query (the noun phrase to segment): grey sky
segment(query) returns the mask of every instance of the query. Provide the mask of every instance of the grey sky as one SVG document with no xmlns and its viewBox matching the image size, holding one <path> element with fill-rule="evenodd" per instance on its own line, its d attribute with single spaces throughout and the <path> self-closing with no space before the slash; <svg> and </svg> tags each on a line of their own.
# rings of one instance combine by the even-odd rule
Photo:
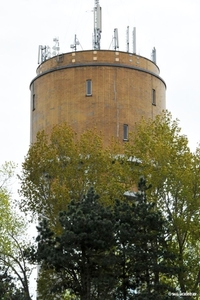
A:
<svg viewBox="0 0 200 300">
<path fill-rule="evenodd" d="M 76 34 L 84 50 L 92 49 L 93 15 L 92 10 L 94 6 L 94 0 L 7 0 L 0 3 L 0 18 L 1 46 L 0 50 L 1 64 L 1 102 L 0 119 L 1 149 L 0 164 L 6 160 L 12 160 L 18 163 L 22 161 L 27 152 L 29 144 L 29 101 L 30 97 L 29 84 L 36 74 L 38 49 L 39 44 L 53 46 L 53 38 L 58 35 L 60 42 L 61 52 L 67 52 L 71 51 L 70 47 Z M 198 130 L 200 126 L 200 119 L 198 115 L 200 111 L 200 85 L 198 72 L 200 68 L 200 45 L 199 36 L 200 20 L 199 16 L 200 6 L 199 0 L 123 0 L 99 0 L 103 11 L 103 29 L 101 43 L 101 49 L 113 49 L 111 44 L 114 27 L 119 29 L 119 50 L 126 51 L 126 28 L 130 25 L 130 30 L 135 26 L 137 30 L 137 53 L 150 59 L 153 46 L 157 48 L 157 63 L 161 71 L 161 76 L 167 84 L 167 109 L 172 112 L 173 118 L 178 118 L 184 134 L 188 136 L 192 150 L 194 150 L 200 138 Z"/>
<path fill-rule="evenodd" d="M 0 55 L 1 59 L 0 88 L 0 134 L 1 138 L 0 163 L 12 160 L 17 163 L 21 164 L 28 150 L 29 145 L 30 111 L 29 107 L 30 97 L 29 84 L 36 74 L 38 49 L 39 44 L 53 46 L 53 38 L 58 35 L 60 42 L 61 52 L 68 52 L 76 34 L 84 50 L 92 49 L 93 15 L 92 10 L 94 6 L 94 0 L 1 0 L 0 5 L 0 32 L 1 40 Z M 200 0 L 99 0 L 103 13 L 103 29 L 101 43 L 101 49 L 113 49 L 111 44 L 114 27 L 119 29 L 119 50 L 126 51 L 126 26 L 137 27 L 137 53 L 149 58 L 153 47 L 157 48 L 157 63 L 161 71 L 161 76 L 167 84 L 167 109 L 172 112 L 173 118 L 178 118 L 184 134 L 188 136 L 193 151 L 200 140 L 199 130 L 200 126 L 200 79 L 199 75 L 200 65 L 200 42 L 199 38 L 200 22 Z"/>
</svg>

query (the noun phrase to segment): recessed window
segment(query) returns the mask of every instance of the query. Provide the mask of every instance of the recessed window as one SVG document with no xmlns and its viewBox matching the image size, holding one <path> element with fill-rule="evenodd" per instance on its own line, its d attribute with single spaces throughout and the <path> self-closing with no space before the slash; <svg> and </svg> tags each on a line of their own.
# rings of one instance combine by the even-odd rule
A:
<svg viewBox="0 0 200 300">
<path fill-rule="evenodd" d="M 88 79 L 87 81 L 86 79 L 86 96 L 92 96 L 92 80 Z"/>
<path fill-rule="evenodd" d="M 123 140 L 126 141 L 128 140 L 128 126 L 129 125 L 125 124 L 123 126 Z"/>
<path fill-rule="evenodd" d="M 32 99 L 32 109 L 34 112 L 35 108 L 35 94 L 33 94 Z"/>
<path fill-rule="evenodd" d="M 156 105 L 156 90 L 154 89 L 152 89 L 152 105 Z"/>
</svg>

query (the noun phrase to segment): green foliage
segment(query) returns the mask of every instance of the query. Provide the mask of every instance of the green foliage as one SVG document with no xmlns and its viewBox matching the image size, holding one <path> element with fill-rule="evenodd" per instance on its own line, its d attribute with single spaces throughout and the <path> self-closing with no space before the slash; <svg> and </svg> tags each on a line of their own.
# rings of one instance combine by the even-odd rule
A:
<svg viewBox="0 0 200 300">
<path fill-rule="evenodd" d="M 0 169 L 0 213 L 1 217 L 0 222 L 0 264 L 2 280 L 1 281 L 1 291 L 0 298 L 5 300 L 10 299 L 23 299 L 30 300 L 29 290 L 28 285 L 28 274 L 30 273 L 23 255 L 23 247 L 22 243 L 21 238 L 25 232 L 25 224 L 21 217 L 18 216 L 14 211 L 9 190 L 9 185 L 14 174 L 15 166 L 13 163 L 6 162 Z M 21 286 L 21 289 L 17 288 L 17 286 Z"/>
<path fill-rule="evenodd" d="M 60 280 L 52 288 L 52 293 L 62 292 L 66 289 L 72 290 L 75 295 L 79 295 L 83 300 L 85 296 L 91 295 L 92 299 L 96 299 L 96 294 L 98 289 L 98 296 L 102 298 L 109 296 L 109 291 L 113 277 L 112 270 L 110 270 L 110 265 L 111 249 L 114 243 L 113 230 L 113 217 L 111 209 L 105 207 L 100 204 L 98 200 L 98 196 L 94 194 L 93 189 L 90 189 L 87 196 L 78 201 L 71 201 L 68 206 L 68 210 L 59 214 L 59 220 L 63 231 L 61 235 L 57 236 L 52 232 L 48 226 L 47 221 L 43 220 L 38 227 L 39 234 L 37 240 L 38 244 L 38 248 L 36 256 L 37 260 L 42 263 L 42 268 L 53 268 L 59 274 Z"/>
<path fill-rule="evenodd" d="M 125 153 L 127 158 L 132 157 L 137 157 L 139 163 L 135 170 L 138 174 L 143 176 L 153 183 L 153 187 L 148 193 L 148 198 L 155 202 L 157 206 L 170 218 L 170 231 L 171 247 L 176 254 L 176 258 L 175 262 L 179 269 L 177 284 L 180 288 L 182 292 L 199 292 L 199 279 L 200 275 L 199 262 L 199 239 L 200 205 L 200 193 L 199 188 L 200 184 L 199 167 L 199 150 L 194 154 L 190 152 L 186 136 L 182 135 L 177 120 L 173 121 L 170 113 L 166 112 L 161 115 L 156 117 L 155 120 L 142 120 L 136 127 L 135 131 L 130 138 L 130 142 L 125 144 Z"/>
<path fill-rule="evenodd" d="M 161 297 L 158 299 L 167 299 L 167 293 L 170 289 L 173 292 L 174 288 L 162 280 L 162 277 L 169 278 L 175 275 L 176 269 L 172 264 L 173 255 L 168 248 L 168 244 L 166 240 L 167 224 L 161 213 L 155 210 L 155 205 L 145 201 L 145 193 L 141 191 L 136 198 L 137 202 L 117 201 L 113 207 L 102 205 L 98 197 L 91 188 L 87 194 L 79 201 L 71 201 L 68 206 L 68 210 L 64 211 L 59 214 L 59 219 L 62 229 L 62 234 L 57 234 L 51 230 L 46 219 L 43 220 L 38 227 L 37 248 L 30 249 L 29 256 L 31 260 L 39 262 L 42 270 L 46 272 L 51 270 L 55 273 L 53 278 L 57 280 L 51 281 L 50 293 L 54 295 L 62 295 L 66 291 L 71 292 L 74 297 L 78 297 L 82 300 L 87 299 L 137 299 L 138 295 L 145 295 L 149 297 Z M 44 296 L 43 289 L 38 291 L 42 299 Z"/>
<path fill-rule="evenodd" d="M 62 227 L 58 217 L 60 211 L 67 211 L 68 207 L 72 200 L 77 204 L 87 192 L 89 186 L 93 186 L 95 190 L 101 197 L 98 201 L 106 206 L 111 206 L 114 210 L 115 198 L 121 199 L 120 203 L 126 206 L 123 197 L 125 192 L 133 193 L 136 189 L 137 179 L 141 176 L 152 184 L 152 188 L 146 191 L 148 202 L 155 203 L 152 209 L 162 211 L 165 218 L 169 218 L 168 233 L 168 249 L 175 254 L 174 265 L 177 269 L 178 274 L 166 279 L 162 276 L 162 284 L 169 284 L 176 287 L 182 292 L 193 292 L 198 294 L 200 290 L 200 282 L 199 253 L 200 249 L 199 238 L 200 209 L 200 146 L 194 154 L 189 150 L 187 137 L 181 133 L 178 120 L 173 120 L 170 112 L 164 112 L 153 120 L 143 120 L 136 124 L 135 130 L 129 136 L 129 141 L 120 146 L 115 142 L 108 148 L 103 147 L 101 136 L 94 131 L 87 131 L 78 138 L 73 130 L 64 124 L 55 127 L 49 137 L 42 132 L 38 133 L 37 142 L 31 146 L 24 163 L 21 179 L 21 193 L 22 197 L 21 208 L 26 212 L 31 211 L 32 215 L 44 215 L 49 221 L 49 229 L 56 235 L 62 234 Z M 134 285 L 135 281 L 129 283 Z M 123 281 L 121 278 L 121 286 Z"/>
<path fill-rule="evenodd" d="M 23 164 L 23 171 L 21 177 L 21 209 L 24 211 L 31 211 L 32 214 L 44 215 L 51 220 L 52 226 L 56 226 L 57 222 L 56 217 L 60 211 L 65 210 L 67 205 L 73 197 L 74 201 L 79 201 L 87 191 L 88 186 L 94 186 L 96 191 L 103 196 L 103 201 L 107 204 L 114 202 L 114 197 L 122 197 L 125 187 L 130 185 L 129 177 L 123 171 L 123 165 L 115 158 L 117 154 L 121 153 L 121 150 L 115 142 L 108 150 L 103 147 L 102 137 L 93 130 L 85 132 L 78 138 L 72 129 L 65 124 L 54 127 L 49 138 L 44 132 L 38 133 L 36 143 L 31 146 Z"/>
<path fill-rule="evenodd" d="M 0 269 L 0 299 L 3 300 L 26 300 L 28 299 L 24 296 L 24 292 L 16 286 L 16 282 L 14 278 L 10 275 L 9 270 L 8 268 L 3 267 L 1 268 Z"/>
<path fill-rule="evenodd" d="M 116 238 L 116 246 L 118 261 L 117 267 L 118 277 L 117 299 L 168 299 L 168 292 L 175 290 L 172 281 L 168 285 L 164 278 L 172 279 L 177 272 L 177 268 L 173 266 L 173 261 L 175 257 L 174 253 L 170 250 L 167 237 L 169 224 L 161 212 L 156 209 L 155 203 L 149 203 L 146 199 L 146 192 L 147 188 L 145 179 L 141 178 L 138 187 L 139 190 L 134 200 L 131 204 L 125 201 L 121 202 L 117 201 L 115 208 L 116 224 L 115 232 Z"/>
<path fill-rule="evenodd" d="M 11 231 L 17 230 L 18 226 L 16 226 L 17 221 L 12 210 L 10 199 L 10 194 L 8 188 L 9 184 L 14 173 L 14 171 L 15 165 L 11 162 L 6 162 L 5 164 L 1 166 L 0 171 L 0 217 L 1 215 L 0 224 L 0 248 L 4 248 L 9 247 L 9 239 L 7 235 L 8 232 Z"/>
</svg>

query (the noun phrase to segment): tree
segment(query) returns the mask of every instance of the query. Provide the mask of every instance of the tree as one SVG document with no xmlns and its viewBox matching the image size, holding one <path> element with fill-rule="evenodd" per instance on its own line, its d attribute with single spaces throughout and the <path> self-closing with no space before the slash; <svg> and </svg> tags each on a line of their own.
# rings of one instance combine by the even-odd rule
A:
<svg viewBox="0 0 200 300">
<path fill-rule="evenodd" d="M 177 285 L 179 285 L 181 292 L 192 292 L 199 293 L 200 273 L 198 252 L 199 254 L 199 243 L 198 239 L 200 215 L 200 197 L 199 188 L 200 184 L 199 167 L 199 151 L 193 154 L 190 150 L 188 144 L 188 139 L 182 134 L 177 120 L 173 121 L 170 113 L 166 112 L 161 115 L 156 117 L 155 120 L 143 120 L 136 126 L 136 130 L 132 133 L 129 143 L 126 143 L 125 153 L 127 158 L 135 157 L 139 163 L 137 167 L 135 164 L 135 170 L 139 175 L 143 175 L 148 181 L 155 183 L 148 193 L 148 199 L 155 202 L 158 208 L 162 210 L 170 219 L 171 248 L 176 252 L 176 264 L 179 268 L 179 272 L 177 278 Z"/>
<path fill-rule="evenodd" d="M 63 231 L 59 234 L 52 230 L 45 218 L 38 227 L 37 247 L 29 249 L 29 255 L 30 259 L 40 264 L 42 270 L 51 270 L 55 272 L 51 284 L 50 294 L 61 296 L 67 291 L 74 297 L 82 300 L 97 299 L 114 299 L 118 300 L 143 299 L 157 299 L 161 300 L 168 299 L 167 292 L 175 290 L 172 284 L 165 282 L 164 277 L 169 280 L 174 276 L 176 269 L 172 264 L 174 256 L 168 247 L 166 222 L 161 213 L 156 211 L 154 204 L 145 202 L 145 193 L 139 193 L 136 198 L 137 206 L 135 202 L 130 203 L 126 200 L 122 201 L 116 201 L 114 207 L 106 207 L 100 202 L 100 198 L 95 194 L 93 189 L 90 189 L 85 197 L 78 201 L 71 201 L 68 206 L 68 210 L 59 213 L 59 220 Z M 42 300 L 48 295 L 41 288 L 39 292 Z"/>
<path fill-rule="evenodd" d="M 7 162 L 0 168 L 0 212 L 1 216 L 0 231 L 0 266 L 2 273 L 2 284 L 1 299 L 21 299 L 30 300 L 28 281 L 30 270 L 27 266 L 27 263 L 23 254 L 22 244 L 20 240 L 23 235 L 25 231 L 25 224 L 21 220 L 23 219 L 14 212 L 10 195 L 8 187 L 11 179 L 14 173 L 15 165 L 11 162 Z M 3 291 L 7 285 L 7 290 L 3 296 Z M 21 285 L 20 289 L 15 286 Z M 13 278 L 14 278 L 17 283 L 14 283 Z M 4 298 L 9 296 L 14 298 Z M 15 292 L 12 292 L 12 289 L 15 289 Z"/>
<path fill-rule="evenodd" d="M 60 211 L 66 211 L 67 207 L 71 200 L 78 202 L 87 191 L 90 186 L 94 187 L 96 192 L 101 196 L 102 204 L 114 206 L 116 197 L 122 201 L 124 193 L 128 195 L 136 191 L 137 181 L 140 176 L 153 183 L 152 189 L 147 190 L 148 201 L 155 203 L 155 209 L 163 212 L 164 216 L 170 220 L 169 236 L 171 249 L 176 255 L 174 263 L 179 271 L 177 276 L 172 279 L 174 285 L 178 286 L 182 293 L 192 292 L 198 294 L 200 289 L 199 247 L 200 195 L 200 153 L 199 147 L 194 154 L 189 149 L 187 137 L 182 134 L 177 120 L 173 120 L 170 112 L 164 112 L 153 120 L 143 120 L 136 124 L 134 132 L 129 134 L 129 141 L 120 146 L 113 142 L 108 150 L 103 147 L 101 137 L 94 131 L 87 131 L 81 137 L 77 137 L 73 130 L 64 124 L 55 127 L 49 137 L 42 132 L 38 133 L 37 142 L 31 146 L 24 163 L 21 179 L 21 191 L 22 199 L 21 206 L 24 211 L 30 211 L 34 215 L 45 216 L 50 220 L 51 230 L 61 233 L 62 229 L 57 217 Z"/>
<path fill-rule="evenodd" d="M 56 273 L 57 282 L 51 289 L 51 293 L 59 293 L 63 294 L 66 290 L 71 291 L 73 295 L 79 296 L 81 300 L 98 299 L 111 299 L 109 295 L 115 282 L 111 266 L 111 261 L 114 256 L 113 249 L 114 242 L 113 227 L 113 215 L 111 209 L 100 204 L 98 200 L 99 197 L 95 194 L 93 189 L 90 189 L 85 197 L 78 201 L 71 201 L 66 211 L 60 212 L 59 219 L 61 226 L 63 230 L 61 234 L 57 235 L 49 228 L 46 218 L 41 222 L 37 228 L 39 234 L 37 240 L 38 245 L 37 250 L 32 252 L 32 259 L 37 261 L 41 264 L 41 269 L 53 269 Z M 39 290 L 39 293 L 43 299 L 42 291 Z"/>
<path fill-rule="evenodd" d="M 15 280 L 20 288 L 21 298 L 17 299 L 31 300 L 31 297 L 29 289 L 29 280 L 32 270 L 33 266 L 32 268 L 28 263 L 27 259 L 25 255 L 25 250 L 28 245 L 28 242 L 22 241 L 21 236 L 24 234 L 21 232 L 17 234 L 16 233 L 9 232 L 7 235 L 9 239 L 10 246 L 7 248 L 1 247 L 0 254 L 0 265 L 9 270 L 9 275 L 10 273 L 11 278 L 15 278 Z"/>
<path fill-rule="evenodd" d="M 169 246 L 168 235 L 168 229 L 169 223 L 162 213 L 155 208 L 155 203 L 147 201 L 146 195 L 146 191 L 149 187 L 146 186 L 146 181 L 141 177 L 138 186 L 138 191 L 132 201 L 117 201 L 115 207 L 116 225 L 115 229 L 116 245 L 116 253 L 118 260 L 116 267 L 118 278 L 118 286 L 116 291 L 117 299 L 129 300 L 132 299 L 160 299 L 169 299 L 168 295 L 169 291 L 175 291 L 172 279 L 177 273 L 177 268 L 172 264 L 175 257 Z"/>
<path fill-rule="evenodd" d="M 73 200 L 77 201 L 81 199 L 83 195 L 87 193 L 88 187 L 93 186 L 98 194 L 101 194 L 105 204 L 114 203 L 114 197 L 121 197 L 126 189 L 130 184 L 129 176 L 124 170 L 123 164 L 121 163 L 122 157 L 118 156 L 122 151 L 117 143 L 113 142 L 108 150 L 104 148 L 101 135 L 94 130 L 89 130 L 85 132 L 78 138 L 75 132 L 65 124 L 54 126 L 50 137 L 43 132 L 38 133 L 36 142 L 32 144 L 25 159 L 21 176 L 21 185 L 20 194 L 22 198 L 21 203 L 21 209 L 24 211 L 31 211 L 31 214 L 37 216 L 44 215 L 51 220 L 52 226 L 56 226 L 57 216 L 60 211 L 66 210 L 67 205 L 73 197 Z"/>
<path fill-rule="evenodd" d="M 15 278 L 13 278 L 9 272 L 9 268 L 7 268 L 3 266 L 3 267 L 0 268 L 0 298 L 3 300 L 26 300 L 23 291 L 16 286 L 16 282 Z"/>
</svg>

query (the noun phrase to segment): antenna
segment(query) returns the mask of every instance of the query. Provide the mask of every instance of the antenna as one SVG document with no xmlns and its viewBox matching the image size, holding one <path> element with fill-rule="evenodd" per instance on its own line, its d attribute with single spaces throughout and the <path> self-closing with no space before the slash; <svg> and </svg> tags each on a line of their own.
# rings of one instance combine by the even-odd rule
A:
<svg viewBox="0 0 200 300">
<path fill-rule="evenodd" d="M 38 64 L 39 64 L 45 61 L 51 57 L 50 48 L 51 47 L 44 45 L 46 46 L 39 45 L 38 54 Z"/>
<path fill-rule="evenodd" d="M 71 48 L 75 50 L 76 52 L 77 48 L 77 45 L 80 45 L 79 40 L 78 41 L 77 37 L 75 33 L 74 44 L 71 44 L 70 47 Z"/>
<path fill-rule="evenodd" d="M 94 29 L 93 44 L 93 48 L 99 50 L 100 48 L 100 44 L 102 28 L 102 10 L 99 4 L 99 0 L 95 0 L 94 15 Z"/>
<path fill-rule="evenodd" d="M 127 26 L 126 37 L 127 35 L 127 52 L 129 52 L 129 26 Z"/>
<path fill-rule="evenodd" d="M 136 54 L 136 27 L 134 27 L 133 30 L 133 54 Z"/>
<path fill-rule="evenodd" d="M 118 49 L 119 47 L 118 31 L 118 30 L 116 27 L 114 30 L 114 35 L 113 42 L 114 50 Z"/>
<path fill-rule="evenodd" d="M 151 57 L 152 61 L 156 64 L 156 51 L 155 46 L 152 50 Z"/>
<path fill-rule="evenodd" d="M 54 56 L 59 55 L 59 49 L 60 51 L 59 42 L 59 38 L 57 37 L 56 36 L 53 40 L 55 43 L 53 47 L 52 48 L 53 50 L 52 55 Z"/>
</svg>

